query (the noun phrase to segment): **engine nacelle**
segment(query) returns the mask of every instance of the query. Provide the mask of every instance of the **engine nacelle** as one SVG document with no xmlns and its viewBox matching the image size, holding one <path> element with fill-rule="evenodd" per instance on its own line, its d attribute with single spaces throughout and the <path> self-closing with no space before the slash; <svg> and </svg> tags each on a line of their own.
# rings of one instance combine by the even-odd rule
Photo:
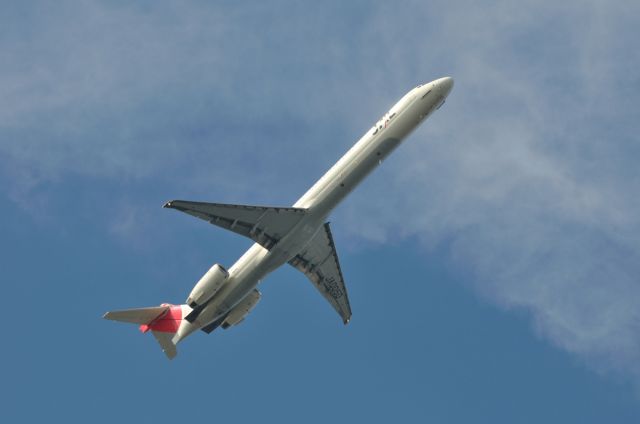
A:
<svg viewBox="0 0 640 424">
<path fill-rule="evenodd" d="M 229 275 L 226 269 L 218 264 L 214 264 L 207 272 L 197 283 L 192 290 L 186 302 L 190 307 L 195 308 L 204 304 L 214 296 L 216 292 L 220 289 L 227 279 Z"/>
<path fill-rule="evenodd" d="M 226 329 L 230 327 L 238 324 L 243 321 L 250 311 L 256 306 L 259 301 L 261 297 L 261 293 L 255 288 L 250 294 L 245 297 L 242 301 L 231 310 L 222 324 L 222 328 Z"/>
</svg>

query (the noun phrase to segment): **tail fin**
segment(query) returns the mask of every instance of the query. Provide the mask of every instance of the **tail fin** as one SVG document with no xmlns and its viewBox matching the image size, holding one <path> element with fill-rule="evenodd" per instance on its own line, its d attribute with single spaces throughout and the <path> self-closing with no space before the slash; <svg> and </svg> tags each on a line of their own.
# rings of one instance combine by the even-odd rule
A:
<svg viewBox="0 0 640 424">
<path fill-rule="evenodd" d="M 171 360 L 177 355 L 177 351 L 176 346 L 173 342 L 174 333 L 170 333 L 157 331 L 152 331 L 153 336 L 156 338 L 166 356 Z"/>
<path fill-rule="evenodd" d="M 162 304 L 161 306 L 114 311 L 111 311 L 104 314 L 103 318 L 127 323 L 140 324 L 140 331 L 144 333 L 150 330 L 160 345 L 163 351 L 169 359 L 173 359 L 177 354 L 176 346 L 172 340 L 182 321 L 183 317 L 183 309 L 188 305 L 178 305 Z"/>
</svg>

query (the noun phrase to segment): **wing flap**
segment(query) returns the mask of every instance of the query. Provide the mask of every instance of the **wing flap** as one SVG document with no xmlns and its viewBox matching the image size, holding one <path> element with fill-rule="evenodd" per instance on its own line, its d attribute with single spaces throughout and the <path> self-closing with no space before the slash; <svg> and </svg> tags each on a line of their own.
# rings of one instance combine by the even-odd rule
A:
<svg viewBox="0 0 640 424">
<path fill-rule="evenodd" d="M 206 221 L 212 224 L 249 238 L 268 249 L 274 245 L 285 235 L 304 217 L 306 210 L 299 208 L 240 205 L 211 203 L 176 200 L 165 203 L 164 207 L 175 209 Z"/>
<path fill-rule="evenodd" d="M 305 274 L 312 283 L 338 313 L 346 325 L 349 321 L 352 314 L 347 292 L 338 257 L 330 230 L 329 223 L 325 223 L 323 228 L 318 231 L 305 249 L 288 262 L 289 264 Z"/>
</svg>

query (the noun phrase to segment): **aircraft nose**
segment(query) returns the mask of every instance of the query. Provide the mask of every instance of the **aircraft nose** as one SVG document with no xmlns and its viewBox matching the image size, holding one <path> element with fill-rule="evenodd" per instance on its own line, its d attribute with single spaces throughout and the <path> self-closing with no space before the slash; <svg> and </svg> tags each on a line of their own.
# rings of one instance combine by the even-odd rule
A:
<svg viewBox="0 0 640 424">
<path fill-rule="evenodd" d="M 453 87 L 454 83 L 454 82 L 453 78 L 449 77 L 445 77 L 441 78 L 436 81 L 437 85 L 442 91 L 443 96 L 447 96 Z"/>
</svg>

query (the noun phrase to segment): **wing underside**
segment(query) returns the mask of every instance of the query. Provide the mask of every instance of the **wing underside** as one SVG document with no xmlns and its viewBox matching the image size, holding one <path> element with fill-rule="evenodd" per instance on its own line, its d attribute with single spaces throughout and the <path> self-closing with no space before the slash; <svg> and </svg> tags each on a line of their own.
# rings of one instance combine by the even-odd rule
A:
<svg viewBox="0 0 640 424">
<path fill-rule="evenodd" d="M 306 210 L 299 208 L 239 205 L 198 202 L 176 200 L 165 203 L 164 207 L 178 210 L 206 221 L 217 226 L 249 238 L 268 249 L 272 247 L 285 235 L 304 217 Z"/>
<path fill-rule="evenodd" d="M 163 207 L 175 209 L 206 221 L 212 224 L 249 238 L 266 248 L 270 249 L 283 237 L 296 226 L 305 215 L 307 211 L 301 208 L 257 206 L 223 204 L 175 200 L 166 203 Z M 338 313 L 345 324 L 349 322 L 351 315 L 351 310 L 338 258 L 328 222 L 325 223 L 306 247 L 288 263 L 295 268 L 304 273 Z"/>
<path fill-rule="evenodd" d="M 337 254 L 331 233 L 329 223 L 325 223 L 323 228 L 318 231 L 307 247 L 292 259 L 289 262 L 293 267 L 304 273 L 318 290 L 329 302 L 341 317 L 344 323 L 348 323 L 352 315 L 347 293 Z"/>
</svg>

